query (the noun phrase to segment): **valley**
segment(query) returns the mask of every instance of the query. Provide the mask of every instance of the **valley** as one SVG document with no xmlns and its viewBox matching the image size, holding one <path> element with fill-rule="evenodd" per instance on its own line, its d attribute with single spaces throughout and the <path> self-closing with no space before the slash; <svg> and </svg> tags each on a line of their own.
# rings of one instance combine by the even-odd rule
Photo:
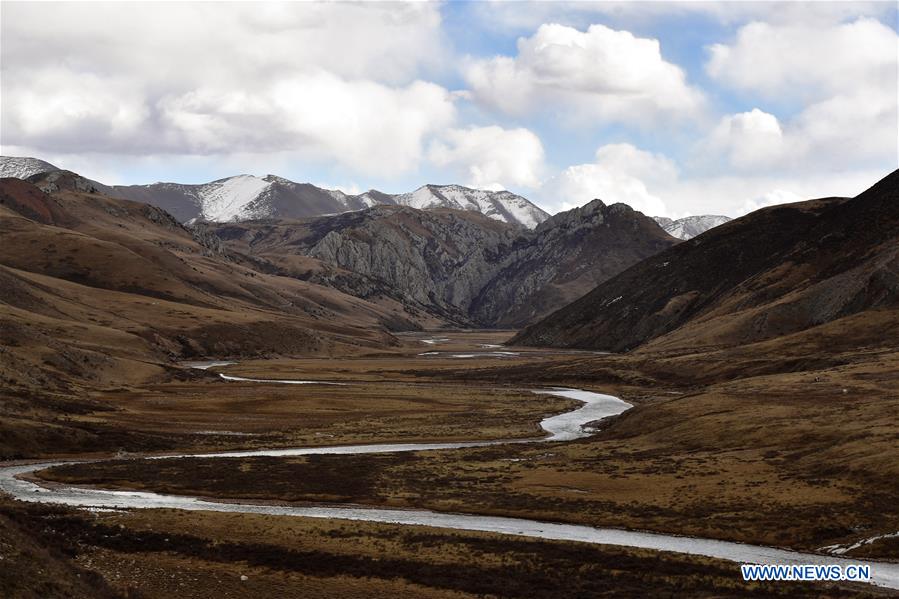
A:
<svg viewBox="0 0 899 599">
<path fill-rule="evenodd" d="M 549 1 L 58 2 L 0 1 L 0 599 L 877 599 L 899 596 L 899 59 L 899 2 Z"/>
<path fill-rule="evenodd" d="M 35 574 L 26 587 L 16 577 L 0 576 L 3 593 L 31 597 L 35 588 L 73 594 L 91 579 L 99 596 L 241 596 L 247 592 L 283 596 L 558 596 L 559 590 L 588 596 L 639 588 L 699 596 L 870 596 L 895 591 L 899 505 L 897 444 L 899 353 L 889 332 L 899 326 L 895 288 L 895 173 L 855 199 L 826 200 L 761 211 L 678 244 L 651 219 L 623 205 L 597 201 L 546 220 L 530 235 L 476 213 L 388 206 L 311 219 L 184 226 L 156 207 L 104 196 L 77 175 L 54 170 L 53 192 L 15 178 L 0 185 L 3 361 L 0 365 L 0 446 L 7 493 L 29 502 L 0 499 L 0 528 L 12 544 L 0 544 L 0 556 Z M 778 559 L 837 560 L 870 561 L 875 585 L 841 582 L 790 585 L 742 582 L 736 560 L 751 560 L 746 547 Z M 544 438 L 553 419 L 577 417 L 581 398 L 609 394 L 634 407 L 576 421 L 573 437 Z M 726 270 L 713 270 L 742 238 L 765 233 L 763 248 L 745 248 Z M 67 492 L 99 510 L 53 504 Z M 458 328 L 485 320 L 502 328 Z M 544 319 L 549 306 L 568 305 Z"/>
<path fill-rule="evenodd" d="M 400 349 L 352 359 L 252 360 L 211 369 L 243 378 L 342 382 L 348 385 L 252 383 L 222 380 L 209 371 L 195 371 L 203 380 L 156 385 L 120 404 L 107 425 L 166 437 L 171 451 L 213 451 L 361 443 L 445 442 L 538 436 L 540 418 L 576 407 L 569 399 L 530 393 L 527 387 L 568 385 L 578 379 L 627 399 L 636 407 L 600 426 L 602 430 L 578 441 L 375 454 L 151 460 L 119 459 L 40 471 L 37 481 L 207 497 L 236 502 L 301 508 L 332 504 L 457 512 L 673 533 L 813 551 L 899 530 L 891 427 L 899 406 L 892 393 L 897 354 L 881 352 L 879 368 L 868 365 L 754 377 L 700 387 L 685 385 L 665 376 L 665 365 L 653 371 L 621 358 L 575 351 L 506 347 L 495 350 L 513 332 L 441 331 L 403 335 Z M 188 522 L 175 510 L 86 517 L 35 508 L 12 513 L 80 533 L 82 559 L 108 573 L 119 571 L 139 554 L 146 573 L 173 568 L 182 584 L 227 588 L 236 555 L 256 555 L 243 569 L 264 592 L 351 592 L 355 575 L 378 576 L 364 556 L 390 542 L 411 568 L 448 568 L 464 557 L 443 551 L 462 542 L 484 556 L 498 550 L 539 579 L 565 562 L 551 541 L 514 541 L 484 533 L 438 532 L 424 547 L 394 524 L 298 523 L 286 515 L 240 515 L 240 522 L 268 532 L 258 540 L 234 527 L 236 517 L 200 512 Z M 437 584 L 408 573 L 400 584 L 384 578 L 385 592 L 486 592 L 508 597 L 520 595 L 451 578 Z M 616 581 L 642 580 L 643 549 L 603 548 L 598 564 L 615 555 Z M 666 554 L 665 566 L 679 573 L 651 583 L 683 585 L 695 568 L 730 568 L 720 561 Z M 286 558 L 295 552 L 330 560 L 342 556 L 323 578 L 321 567 L 287 568 L 265 560 Z M 174 587 L 128 569 L 128 584 L 158 597 Z M 752 590 L 732 587 L 719 573 L 694 588 L 697 593 L 752 594 Z M 896 559 L 894 541 L 886 539 L 850 553 L 866 559 Z M 852 387 L 855 430 L 845 428 L 846 406 L 830 400 L 842 386 Z M 828 470 L 834 454 L 857 454 L 840 474 Z M 564 582 L 564 588 L 598 589 L 585 573 Z M 306 530 L 302 542 L 271 537 L 277 531 Z M 210 558 L 209 544 L 233 543 L 228 555 Z M 839 596 L 870 592 L 850 585 L 824 592 Z M 797 399 L 814 377 L 827 379 L 818 391 Z M 119 529 L 114 546 L 96 535 L 111 526 Z M 583 364 L 603 365 L 607 372 L 583 371 Z M 850 446 L 863 433 L 866 451 Z M 173 554 L 167 545 L 177 533 L 180 544 Z M 353 538 L 352 551 L 334 540 Z M 806 456 L 795 457 L 796 445 L 804 445 Z M 757 592 L 769 596 L 774 587 L 758 587 Z M 778 397 L 797 397 L 786 407 Z M 112 454 L 92 452 L 83 457 L 106 457 Z M 170 540 L 154 550 L 164 533 Z M 126 538 L 141 539 L 139 549 Z"/>
</svg>

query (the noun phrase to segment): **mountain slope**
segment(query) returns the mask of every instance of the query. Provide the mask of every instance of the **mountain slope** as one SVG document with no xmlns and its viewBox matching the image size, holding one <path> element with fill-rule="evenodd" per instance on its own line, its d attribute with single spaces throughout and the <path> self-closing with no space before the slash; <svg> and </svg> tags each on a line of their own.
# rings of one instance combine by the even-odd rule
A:
<svg viewBox="0 0 899 599">
<path fill-rule="evenodd" d="M 446 208 L 479 212 L 493 219 L 512 224 L 518 224 L 530 229 L 534 228 L 549 217 L 547 213 L 522 197 L 507 191 L 490 191 L 473 189 L 458 185 L 426 185 L 410 193 L 391 195 L 368 192 L 360 197 L 376 203 L 403 205 L 423 210 Z"/>
<path fill-rule="evenodd" d="M 467 312 L 472 300 L 504 261 L 521 229 L 471 211 L 437 209 L 425 211 L 403 206 L 377 206 L 370 209 L 300 221 L 272 221 L 222 224 L 212 229 L 227 245 L 275 263 L 284 264 L 287 256 L 313 258 L 337 268 L 344 277 L 323 279 L 321 272 L 309 272 L 310 280 L 339 285 L 350 293 L 356 289 L 366 295 L 370 289 L 393 296 L 415 310 L 430 311 L 460 325 L 472 325 Z"/>
<path fill-rule="evenodd" d="M 199 185 L 188 185 L 173 183 L 157 183 L 149 185 L 115 186 L 112 193 L 117 196 L 158 206 L 171 213 L 182 222 L 188 222 L 196 219 L 214 222 L 224 222 L 274 218 L 302 218 L 368 207 L 364 203 L 339 191 L 322 189 L 309 184 L 300 184 L 275 176 L 257 177 L 250 175 L 239 175 Z"/>
<path fill-rule="evenodd" d="M 718 227 L 633 266 L 576 301 L 519 334 L 512 343 L 622 351 L 650 343 L 653 349 L 673 350 L 702 347 L 727 347 L 785 336 L 870 311 L 895 310 L 899 304 L 899 170 L 855 198 L 830 198 L 765 208 Z"/>
<path fill-rule="evenodd" d="M 529 323 L 578 297 L 597 284 L 638 261 L 677 243 L 652 220 L 622 204 L 608 206 L 597 200 L 584 207 L 551 217 L 532 231 L 512 226 L 470 210 L 435 209 L 423 210 L 401 206 L 385 206 L 304 221 L 273 221 L 221 224 L 211 229 L 228 247 L 292 269 L 292 274 L 366 298 L 375 291 L 404 303 L 408 310 L 429 312 L 462 326 L 516 326 Z M 338 270 L 329 272 L 308 268 L 301 260 L 313 258 Z"/>
<path fill-rule="evenodd" d="M 26 179 L 31 176 L 36 174 L 59 170 L 57 167 L 45 161 L 39 159 L 28 157 L 14 157 L 0 156 L 0 178 L 12 177 L 13 178 Z"/>
<path fill-rule="evenodd" d="M 515 246 L 506 266 L 479 292 L 470 312 L 478 322 L 513 328 L 528 324 L 569 303 L 626 268 L 675 244 L 676 240 L 669 236 L 651 219 L 623 204 L 605 205 L 601 200 L 594 200 L 586 205 L 551 217 L 539 225 L 533 233 L 525 236 Z"/>
<path fill-rule="evenodd" d="M 682 240 L 688 240 L 710 229 L 721 225 L 731 220 L 730 217 L 719 215 L 704 215 L 700 216 L 690 216 L 675 220 L 665 217 L 652 217 L 669 235 Z"/>
<path fill-rule="evenodd" d="M 349 195 L 337 190 L 323 189 L 310 184 L 298 183 L 272 175 L 257 177 L 250 175 L 239 175 L 200 185 L 185 185 L 173 183 L 159 183 L 148 185 L 116 186 L 112 193 L 124 198 L 156 205 L 170 212 L 183 222 L 199 219 L 215 222 L 226 222 L 265 219 L 295 219 L 327 215 L 363 209 L 378 205 L 400 205 L 426 210 L 445 208 L 478 212 L 499 221 L 531 228 L 547 218 L 547 214 L 524 198 L 508 192 L 494 192 L 471 189 L 456 185 L 437 186 L 426 185 L 411 193 L 391 195 L 374 190 L 358 195 Z"/>
<path fill-rule="evenodd" d="M 204 237 L 186 229 L 170 215 L 156 207 L 84 192 L 75 186 L 47 194 L 27 181 L 0 178 L 0 282 L 0 378 L 8 389 L 31 385 L 67 385 L 125 377 L 130 380 L 162 372 L 171 360 L 206 355 L 245 355 L 347 352 L 358 346 L 380 347 L 394 342 L 386 329 L 406 317 L 399 304 L 388 302 L 368 302 L 330 288 L 273 274 L 277 267 L 225 252 L 216 238 Z M 406 318 L 406 326 L 414 328 L 416 323 Z"/>
<path fill-rule="evenodd" d="M 529 228 L 533 228 L 548 217 L 547 213 L 524 198 L 510 192 L 478 190 L 456 185 L 426 185 L 410 193 L 388 194 L 375 190 L 356 195 L 350 195 L 338 190 L 323 189 L 307 183 L 298 183 L 273 175 L 262 177 L 244 174 L 225 178 L 203 184 L 186 184 L 162 182 L 145 185 L 106 186 L 96 182 L 91 182 L 98 191 L 107 195 L 154 205 L 170 213 L 183 223 L 197 219 L 218 222 L 225 222 L 264 219 L 293 219 L 327 215 L 368 208 L 377 205 L 400 205 L 426 210 L 446 208 L 479 212 L 495 220 Z M 27 179 L 31 176 L 61 169 L 36 158 L 2 156 L 0 160 L 0 176 Z"/>
</svg>

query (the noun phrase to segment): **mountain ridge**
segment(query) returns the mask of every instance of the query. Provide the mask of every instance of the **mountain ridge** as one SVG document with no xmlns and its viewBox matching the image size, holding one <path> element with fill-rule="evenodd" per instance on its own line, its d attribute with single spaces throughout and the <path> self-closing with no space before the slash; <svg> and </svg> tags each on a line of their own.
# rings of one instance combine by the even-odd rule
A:
<svg viewBox="0 0 899 599">
<path fill-rule="evenodd" d="M 0 159 L 0 177 L 9 177 L 21 179 L 26 179 L 31 176 L 40 173 L 61 170 L 57 167 L 43 160 L 31 157 L 12 157 L 2 156 Z"/>
<path fill-rule="evenodd" d="M 301 218 L 326 215 L 367 208 L 380 204 L 409 206 L 421 209 L 449 208 L 480 212 L 493 219 L 532 229 L 550 215 L 525 198 L 512 192 L 480 190 L 456 184 L 439 185 L 426 184 L 409 193 L 389 194 L 373 189 L 360 194 L 348 194 L 339 190 L 325 189 L 309 183 L 300 183 L 272 174 L 261 177 L 248 174 L 240 174 L 200 184 L 184 184 L 172 182 L 159 182 L 141 185 L 94 185 L 108 195 L 155 205 L 171 213 L 182 222 L 197 220 L 221 222 L 278 218 Z M 0 160 L 0 176 L 24 179 L 47 172 L 64 170 L 36 158 L 2 156 Z"/>
<path fill-rule="evenodd" d="M 319 187 L 309 183 L 298 183 L 274 174 L 259 176 L 244 173 L 214 180 L 206 183 L 190 184 L 163 181 L 147 184 L 110 186 L 92 182 L 96 188 L 107 195 L 153 204 L 171 213 L 183 223 L 198 220 L 221 222 L 252 220 L 271 218 L 300 218 L 323 216 L 381 205 L 402 205 L 425 210 L 440 208 L 476 211 L 497 220 L 534 229 L 551 215 L 522 196 L 505 190 L 495 191 L 477 189 L 457 184 L 425 184 L 410 192 L 392 194 L 373 189 L 357 194 Z M 669 234 L 685 241 L 731 219 L 720 215 L 696 215 L 674 220 L 666 217 L 653 217 Z M 0 156 L 0 177 L 26 178 L 44 172 L 64 170 L 37 158 Z"/>
<path fill-rule="evenodd" d="M 502 327 L 525 325 L 587 292 L 593 286 L 636 262 L 677 243 L 651 219 L 623 204 L 606 205 L 598 199 L 585 206 L 552 216 L 533 230 L 513 226 L 476 212 L 439 207 L 427 210 L 402 206 L 378 205 L 366 210 L 300 220 L 262 221 L 211 225 L 211 231 L 236 251 L 295 267 L 294 275 L 315 282 L 323 282 L 322 273 L 295 262 L 299 257 L 317 259 L 345 272 L 353 272 L 371 282 L 360 287 L 357 280 L 352 289 L 385 288 L 461 326 Z M 326 280 L 336 281 L 329 273 Z"/>
<path fill-rule="evenodd" d="M 673 219 L 666 217 L 652 217 L 665 231 L 674 237 L 683 240 L 688 240 L 703 233 L 708 230 L 726 223 L 733 219 L 723 215 L 694 215 L 677 219 Z"/>
<path fill-rule="evenodd" d="M 616 351 L 641 350 L 648 347 L 676 352 L 703 347 L 730 347 L 790 336 L 824 325 L 836 329 L 841 319 L 862 314 L 872 315 L 882 307 L 899 307 L 899 171 L 895 171 L 855 198 L 825 198 L 764 208 L 734 220 L 644 260 L 603 283 L 578 300 L 519 333 L 513 343 Z"/>
</svg>

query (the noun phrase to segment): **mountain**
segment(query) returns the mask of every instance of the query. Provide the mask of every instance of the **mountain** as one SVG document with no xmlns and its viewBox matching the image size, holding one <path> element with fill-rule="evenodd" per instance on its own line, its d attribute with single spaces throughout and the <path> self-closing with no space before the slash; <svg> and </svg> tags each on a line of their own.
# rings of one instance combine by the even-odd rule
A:
<svg viewBox="0 0 899 599">
<path fill-rule="evenodd" d="M 50 194 L 63 190 L 76 191 L 87 193 L 101 193 L 107 195 L 112 195 L 112 189 L 98 182 L 88 179 L 70 171 L 57 169 L 57 170 L 48 171 L 37 173 L 24 179 L 34 184 L 43 191 Z"/>
<path fill-rule="evenodd" d="M 12 177 L 13 178 L 26 179 L 31 176 L 36 174 L 60 170 L 60 169 L 49 163 L 39 159 L 27 157 L 12 157 L 0 156 L 0 178 Z"/>
<path fill-rule="evenodd" d="M 670 235 L 682 240 L 688 240 L 710 229 L 731 221 L 730 217 L 718 215 L 705 215 L 701 216 L 691 216 L 675 220 L 665 217 L 653 217 L 656 222 Z"/>
<path fill-rule="evenodd" d="M 402 302 L 411 313 L 431 313 L 459 326 L 515 326 L 530 323 L 576 298 L 627 267 L 676 243 L 652 220 L 622 204 L 607 206 L 597 199 L 586 206 L 553 216 L 531 231 L 486 217 L 477 211 L 435 208 L 424 210 L 402 206 L 376 206 L 370 209 L 300 221 L 263 221 L 210 225 L 210 230 L 230 249 L 274 263 L 302 279 L 329 285 L 366 299 L 373 290 Z M 323 271 L 319 265 L 311 269 L 304 258 L 333 266 L 337 271 Z"/>
<path fill-rule="evenodd" d="M 225 178 L 202 184 L 156 183 L 145 185 L 106 186 L 95 182 L 93 186 L 106 195 L 151 204 L 165 210 L 182 222 L 197 220 L 223 222 L 265 219 L 294 219 L 333 214 L 381 205 L 400 205 L 426 210 L 446 208 L 479 212 L 495 220 L 532 229 L 550 215 L 526 199 L 510 192 L 478 190 L 456 185 L 425 185 L 410 193 L 388 194 L 373 190 L 354 196 L 338 190 L 323 189 L 307 183 L 298 183 L 273 175 L 262 177 L 244 174 Z M 26 179 L 34 175 L 60 169 L 39 159 L 23 157 L 0 157 L 0 176 Z"/>
<path fill-rule="evenodd" d="M 523 198 L 507 192 L 489 192 L 452 185 L 426 185 L 411 193 L 392 196 L 374 190 L 354 196 L 274 177 L 237 176 L 202 185 L 158 184 L 146 186 L 109 187 L 67 171 L 58 170 L 33 175 L 28 179 L 46 194 L 81 193 L 105 198 L 127 194 L 134 200 L 160 208 L 188 225 L 190 233 L 218 249 L 227 249 L 230 259 L 252 269 L 305 281 L 380 305 L 389 305 L 394 312 L 379 321 L 389 329 L 439 325 L 517 327 L 529 324 L 578 297 L 625 268 L 676 243 L 654 221 L 622 204 L 607 206 L 599 200 L 551 218 Z"/>
<path fill-rule="evenodd" d="M 511 343 L 623 351 L 639 347 L 677 351 L 736 346 L 781 338 L 834 345 L 855 342 L 865 344 L 899 325 L 899 171 L 895 171 L 856 198 L 827 198 L 765 208 L 720 226 L 641 262 L 600 285 L 587 295 L 520 333 Z M 807 330 L 815 330 L 814 340 L 802 334 Z"/>
<path fill-rule="evenodd" d="M 322 189 L 310 184 L 300 184 L 272 175 L 261 177 L 249 175 L 238 175 L 203 184 L 195 185 L 172 183 L 158 183 L 147 185 L 115 186 L 112 193 L 117 196 L 158 206 L 169 212 L 181 221 L 203 220 L 217 222 L 241 221 L 269 218 L 301 218 L 364 208 L 367 204 L 339 191 Z"/>
<path fill-rule="evenodd" d="M 678 242 L 666 233 L 651 219 L 621 203 L 608 206 L 597 199 L 582 207 L 554 215 L 537 226 L 533 233 L 521 237 L 502 269 L 481 289 L 470 310 L 476 321 L 497 326 L 516 328 L 530 323 L 571 302 L 631 265 L 670 247 Z"/>
<path fill-rule="evenodd" d="M 512 245 L 521 233 L 521 228 L 489 218 L 477 212 L 437 208 L 424 210 L 402 206 L 379 205 L 369 209 L 298 221 L 262 221 L 220 224 L 209 229 L 228 247 L 295 270 L 295 276 L 324 284 L 333 284 L 350 293 L 361 289 L 363 298 L 370 288 L 391 294 L 410 308 L 437 314 L 457 325 L 472 325 L 467 309 L 481 289 L 504 263 Z M 341 279 L 317 269 L 308 269 L 298 258 L 312 258 L 336 268 L 345 275 Z M 351 272 L 355 280 L 348 279 Z"/>
<path fill-rule="evenodd" d="M 219 222 L 271 219 L 296 219 L 358 210 L 378 205 L 401 205 L 426 210 L 445 208 L 478 212 L 499 221 L 531 228 L 547 218 L 547 214 L 524 198 L 506 191 L 496 192 L 471 189 L 456 185 L 437 186 L 426 185 L 410 193 L 392 195 L 373 190 L 357 195 L 349 195 L 337 190 L 323 189 L 310 184 L 297 183 L 272 175 L 260 178 L 250 175 L 239 175 L 200 185 L 186 185 L 171 183 L 158 183 L 150 185 L 116 186 L 113 193 L 124 198 L 154 204 L 168 211 L 184 222 L 196 219 Z"/>
<path fill-rule="evenodd" d="M 278 354 L 345 354 L 396 343 L 388 331 L 396 328 L 415 329 L 421 325 L 397 302 L 383 296 L 364 300 L 329 287 L 279 274 L 279 266 L 226 249 L 218 238 L 187 228 L 163 210 L 150 205 L 103 196 L 69 175 L 54 181 L 55 192 L 47 193 L 37 184 L 14 178 L 0 178 L 0 357 L 0 377 L 6 390 L 39 386 L 48 389 L 118 381 L 164 372 L 172 360 L 201 356 L 256 356 Z M 47 178 L 66 171 L 51 171 Z"/>
<path fill-rule="evenodd" d="M 539 208 L 524 198 L 507 191 L 489 191 L 473 189 L 457 185 L 425 185 L 410 193 L 388 195 L 375 192 L 368 192 L 359 196 L 371 205 L 378 204 L 393 204 L 411 207 L 423 210 L 429 210 L 437 208 L 446 208 L 479 212 L 493 219 L 512 224 L 517 224 L 532 229 L 548 218 L 549 214 Z"/>
</svg>

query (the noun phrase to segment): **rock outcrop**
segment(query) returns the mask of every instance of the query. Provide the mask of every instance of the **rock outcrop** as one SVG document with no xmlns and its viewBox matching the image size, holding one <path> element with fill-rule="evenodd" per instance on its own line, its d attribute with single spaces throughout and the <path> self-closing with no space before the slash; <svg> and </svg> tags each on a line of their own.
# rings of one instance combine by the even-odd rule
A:
<svg viewBox="0 0 899 599">
<path fill-rule="evenodd" d="M 675 244 L 676 240 L 664 233 L 652 219 L 620 203 L 609 206 L 597 199 L 582 207 L 558 214 L 540 224 L 533 233 L 521 238 L 504 266 L 480 292 L 471 310 L 473 318 L 479 322 L 514 328 L 528 324 L 566 305 L 626 268 Z"/>
<path fill-rule="evenodd" d="M 311 257 L 334 267 L 335 271 L 311 270 L 300 276 L 316 283 L 337 285 L 341 290 L 364 298 L 383 293 L 415 309 L 425 310 L 457 324 L 472 326 L 518 326 L 532 322 L 580 296 L 597 284 L 642 259 L 677 243 L 651 219 L 622 204 L 607 206 L 598 199 L 584 207 L 556 215 L 530 231 L 483 216 L 477 212 L 441 209 L 425 211 L 406 207 L 386 206 L 305 221 L 273 221 L 218 225 L 217 234 L 238 251 L 282 263 L 288 255 Z"/>
</svg>

